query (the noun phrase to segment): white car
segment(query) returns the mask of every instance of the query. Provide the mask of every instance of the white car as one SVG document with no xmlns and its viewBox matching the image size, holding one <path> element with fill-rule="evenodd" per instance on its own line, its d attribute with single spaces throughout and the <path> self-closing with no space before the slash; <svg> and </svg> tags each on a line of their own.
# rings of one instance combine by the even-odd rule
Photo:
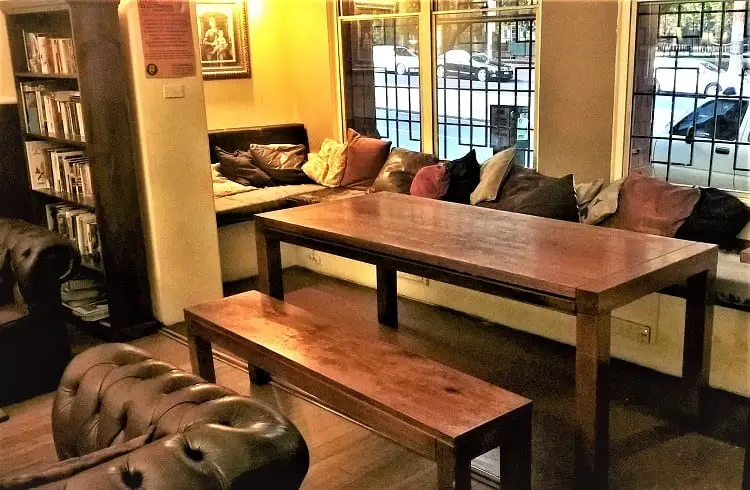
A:
<svg viewBox="0 0 750 490">
<path fill-rule="evenodd" d="M 702 59 L 686 57 L 656 57 L 654 61 L 654 75 L 656 87 L 656 92 L 677 92 L 681 93 L 713 95 L 718 94 L 740 94 L 740 89 L 745 93 L 750 93 L 750 77 L 745 77 L 744 84 L 741 76 L 737 74 L 731 74 L 725 70 L 719 68 L 713 63 Z"/>
<path fill-rule="evenodd" d="M 672 137 L 671 146 L 669 139 L 654 139 L 651 157 L 653 167 L 657 176 L 665 177 L 669 170 L 669 181 L 683 184 L 709 186 L 709 173 L 711 186 L 731 190 L 750 191 L 750 112 L 748 108 L 750 100 L 743 99 L 709 99 L 699 105 L 696 111 L 692 111 L 678 120 L 669 130 Z"/>
<path fill-rule="evenodd" d="M 382 46 L 373 46 L 373 67 L 380 68 L 386 71 L 394 71 L 401 76 L 408 73 L 418 73 L 419 69 L 419 61 L 418 54 L 411 49 L 403 46 L 384 45 Z"/>
</svg>

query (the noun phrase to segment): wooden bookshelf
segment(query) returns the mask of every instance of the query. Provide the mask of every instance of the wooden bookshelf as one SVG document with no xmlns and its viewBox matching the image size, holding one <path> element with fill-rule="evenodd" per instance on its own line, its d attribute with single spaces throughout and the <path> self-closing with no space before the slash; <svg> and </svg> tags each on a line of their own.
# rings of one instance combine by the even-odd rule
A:
<svg viewBox="0 0 750 490">
<path fill-rule="evenodd" d="M 88 159 L 93 196 L 83 196 L 47 189 L 26 189 L 32 200 L 31 213 L 39 224 L 46 224 L 45 205 L 56 202 L 69 203 L 95 213 L 101 246 L 101 263 L 83 261 L 84 272 L 103 276 L 109 306 L 108 339 L 125 339 L 151 331 L 157 325 L 153 318 L 137 177 L 138 171 L 136 134 L 131 120 L 129 107 L 131 94 L 118 17 L 118 0 L 5 0 L 0 6 L 6 18 L 12 65 L 18 95 L 23 154 L 29 141 L 48 141 L 66 148 L 82 150 Z M 27 128 L 21 82 L 48 84 L 58 90 L 73 90 L 79 92 L 83 125 L 87 139 L 67 134 L 48 134 Z M 71 39 L 78 73 L 34 73 L 27 62 L 25 33 L 44 33 L 47 37 Z"/>
</svg>

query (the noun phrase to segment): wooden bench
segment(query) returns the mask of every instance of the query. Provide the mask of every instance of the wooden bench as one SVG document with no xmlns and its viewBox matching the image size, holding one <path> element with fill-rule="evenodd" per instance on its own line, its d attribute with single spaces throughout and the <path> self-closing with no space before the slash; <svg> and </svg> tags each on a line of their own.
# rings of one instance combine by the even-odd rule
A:
<svg viewBox="0 0 750 490">
<path fill-rule="evenodd" d="M 435 460 L 438 468 L 438 489 L 469 489 L 471 484 L 470 465 L 472 459 L 495 448 L 500 447 L 500 474 L 503 488 L 531 488 L 531 401 L 483 381 L 425 358 L 411 354 L 396 345 L 359 335 L 346 327 L 321 318 L 301 309 L 254 291 L 185 309 L 193 370 L 209 381 L 215 382 L 212 348 L 214 344 L 247 361 L 251 372 L 256 368 L 260 368 L 319 399 L 323 404 L 422 456 Z"/>
</svg>

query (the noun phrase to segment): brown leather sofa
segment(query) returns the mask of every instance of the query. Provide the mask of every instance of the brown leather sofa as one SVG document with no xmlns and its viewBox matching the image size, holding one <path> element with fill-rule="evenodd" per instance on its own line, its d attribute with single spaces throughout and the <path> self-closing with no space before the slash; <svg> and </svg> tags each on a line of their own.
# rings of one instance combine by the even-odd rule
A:
<svg viewBox="0 0 750 490">
<path fill-rule="evenodd" d="M 0 482 L 0 488 L 36 488 L 77 490 L 139 488 L 151 490 L 206 489 L 296 489 L 301 485 L 309 466 L 308 448 L 298 430 L 290 421 L 270 407 L 152 358 L 147 352 L 126 344 L 106 344 L 91 348 L 75 357 L 65 371 L 53 403 L 52 424 L 54 443 L 61 462 L 34 474 L 15 477 Z"/>
<path fill-rule="evenodd" d="M 0 406 L 16 402 L 55 389 L 70 358 L 70 351 L 60 293 L 60 283 L 74 274 L 80 262 L 80 258 L 70 241 L 60 235 L 38 226 L 14 219 L 0 219 Z"/>
</svg>

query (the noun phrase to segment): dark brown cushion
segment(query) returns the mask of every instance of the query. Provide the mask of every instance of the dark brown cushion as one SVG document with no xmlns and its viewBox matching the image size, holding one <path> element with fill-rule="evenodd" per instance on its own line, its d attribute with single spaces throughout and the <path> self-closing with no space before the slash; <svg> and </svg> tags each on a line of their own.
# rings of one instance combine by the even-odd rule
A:
<svg viewBox="0 0 750 490">
<path fill-rule="evenodd" d="M 461 158 L 445 163 L 446 171 L 449 177 L 449 187 L 443 199 L 447 201 L 466 204 L 470 204 L 470 195 L 478 185 L 480 180 L 480 168 L 476 158 L 476 152 L 472 148 L 466 155 Z"/>
<path fill-rule="evenodd" d="M 264 167 L 276 169 L 300 169 L 306 160 L 306 149 L 304 145 L 298 144 L 271 144 L 267 145 L 251 144 L 249 147 L 249 151 L 253 158 Z"/>
<path fill-rule="evenodd" d="M 674 237 L 677 231 L 692 212 L 700 196 L 699 188 L 683 187 L 670 184 L 662 180 L 635 173 L 627 176 L 620 189 L 618 207 L 617 211 L 607 225 L 615 228 L 670 237 Z"/>
<path fill-rule="evenodd" d="M 438 159 L 432 155 L 408 150 L 400 148 L 394 148 L 390 153 L 386 161 L 371 188 L 373 192 L 387 191 L 405 194 L 409 194 L 412 182 L 415 176 L 420 169 L 426 166 L 438 163 Z"/>
<path fill-rule="evenodd" d="M 736 248 L 737 236 L 750 220 L 750 208 L 736 197 L 724 191 L 713 188 L 702 188 L 700 192 L 700 197 L 692 212 L 676 232 L 676 238 L 716 244 L 724 248 Z"/>
<path fill-rule="evenodd" d="M 347 137 L 346 164 L 343 176 L 340 185 L 344 186 L 371 185 L 383 166 L 389 154 L 391 145 L 391 141 L 365 137 L 356 132 L 351 128 L 347 130 Z"/>
<path fill-rule="evenodd" d="M 410 189 L 410 194 L 414 196 L 436 199 L 441 199 L 448 192 L 449 184 L 449 177 L 444 164 L 437 164 L 424 167 L 418 171 L 412 182 Z"/>
<path fill-rule="evenodd" d="M 253 162 L 252 156 L 248 152 L 238 151 L 230 153 L 216 146 L 215 152 L 219 160 L 218 171 L 227 178 L 243 185 L 248 185 L 258 187 L 264 187 L 270 185 L 272 180 L 270 176 L 256 165 Z"/>
<path fill-rule="evenodd" d="M 534 170 L 521 167 L 513 166 L 495 201 L 478 203 L 478 206 L 531 215 L 574 222 L 579 222 L 577 203 L 572 174 L 558 179 L 542 175 Z"/>
</svg>

